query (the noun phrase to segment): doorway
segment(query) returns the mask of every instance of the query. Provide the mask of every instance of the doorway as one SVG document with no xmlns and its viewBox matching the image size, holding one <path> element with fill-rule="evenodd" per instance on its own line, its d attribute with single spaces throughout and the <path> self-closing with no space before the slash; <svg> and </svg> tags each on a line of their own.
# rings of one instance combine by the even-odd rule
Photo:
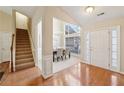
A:
<svg viewBox="0 0 124 93">
<path fill-rule="evenodd" d="M 86 49 L 86 57 L 88 62 L 87 63 L 97 66 L 107 69 L 109 69 L 115 71 L 120 71 L 120 27 L 118 26 L 116 27 L 112 27 L 108 29 L 104 30 L 96 31 L 92 32 L 88 32 L 85 36 L 87 38 Z"/>
<path fill-rule="evenodd" d="M 10 61 L 10 49 L 11 45 L 12 33 L 10 32 L 0 32 L 0 45 L 1 43 L 0 48 L 0 63 Z"/>
<path fill-rule="evenodd" d="M 101 67 L 108 69 L 109 67 L 108 68 L 109 60 L 109 37 L 108 30 L 103 30 L 99 31 L 91 32 L 91 38 L 90 36 L 91 40 L 91 64 Z"/>
</svg>

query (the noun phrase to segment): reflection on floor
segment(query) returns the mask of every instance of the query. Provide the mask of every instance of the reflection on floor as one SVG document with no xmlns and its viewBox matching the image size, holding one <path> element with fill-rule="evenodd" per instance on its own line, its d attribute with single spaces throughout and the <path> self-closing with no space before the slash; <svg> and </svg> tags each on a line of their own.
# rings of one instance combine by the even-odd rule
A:
<svg viewBox="0 0 124 93">
<path fill-rule="evenodd" d="M 0 83 L 2 83 L 6 78 L 9 72 L 9 64 L 11 63 L 7 62 L 3 62 L 1 63 L 0 64 Z"/>
<path fill-rule="evenodd" d="M 79 62 L 81 62 L 77 57 L 71 56 L 70 60 L 69 58 L 62 60 L 64 61 L 61 60 L 57 62 L 58 61 L 53 62 L 53 73 L 55 73 L 65 69 L 74 65 L 78 63 Z"/>
<path fill-rule="evenodd" d="M 41 73 L 38 68 L 34 67 L 26 70 L 18 71 L 20 72 L 10 73 L 7 78 L 1 85 L 47 85 L 51 86 L 56 85 L 60 86 L 64 85 L 66 86 L 75 85 L 79 86 L 80 85 L 95 85 L 99 86 L 118 85 L 123 85 L 124 87 L 124 75 L 116 73 L 116 72 L 109 71 L 101 68 L 89 65 L 80 63 L 78 63 L 66 69 L 53 75 L 53 76 L 45 80 L 42 77 L 40 73 Z"/>
</svg>

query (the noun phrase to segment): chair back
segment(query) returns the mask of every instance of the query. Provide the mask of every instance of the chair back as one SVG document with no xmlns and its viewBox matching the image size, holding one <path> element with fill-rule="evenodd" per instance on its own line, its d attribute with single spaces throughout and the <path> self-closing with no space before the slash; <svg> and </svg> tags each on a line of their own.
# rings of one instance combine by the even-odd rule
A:
<svg viewBox="0 0 124 93">
<path fill-rule="evenodd" d="M 69 55 L 70 51 L 68 48 L 65 50 L 65 54 L 68 55 Z"/>
<path fill-rule="evenodd" d="M 63 49 L 57 49 L 57 57 L 63 56 Z"/>
</svg>

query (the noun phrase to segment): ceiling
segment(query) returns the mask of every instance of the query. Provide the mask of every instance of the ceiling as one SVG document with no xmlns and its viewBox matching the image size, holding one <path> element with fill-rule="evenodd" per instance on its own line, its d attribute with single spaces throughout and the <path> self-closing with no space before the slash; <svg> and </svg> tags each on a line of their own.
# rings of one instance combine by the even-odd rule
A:
<svg viewBox="0 0 124 93">
<path fill-rule="evenodd" d="M 32 17 L 38 7 L 39 6 L 12 6 L 11 5 L 12 9 L 18 10 L 17 11 L 22 13 L 30 17 Z"/>
<path fill-rule="evenodd" d="M 111 19 L 124 16 L 124 7 L 122 6 L 99 6 L 95 7 L 95 9 L 93 13 L 91 14 L 89 14 L 85 12 L 86 6 L 65 6 L 61 7 L 61 8 L 68 13 L 71 17 L 75 18 L 75 20 L 76 20 L 82 25 L 84 25 L 92 23 L 99 21 Z M 100 13 L 101 13 L 103 12 L 106 14 L 99 16 L 96 15 Z"/>
<path fill-rule="evenodd" d="M 122 6 L 96 6 L 94 12 L 91 14 L 86 13 L 85 10 L 86 6 L 60 6 L 60 8 L 70 15 L 72 18 L 76 20 L 79 24 L 84 25 L 92 23 L 99 21 L 111 19 L 124 16 L 124 7 Z M 12 8 L 18 10 L 20 12 L 21 12 L 30 17 L 32 17 L 35 12 L 35 10 L 39 7 L 35 6 L 12 6 Z M 104 12 L 105 14 L 101 16 L 97 16 L 97 14 L 101 13 Z"/>
</svg>

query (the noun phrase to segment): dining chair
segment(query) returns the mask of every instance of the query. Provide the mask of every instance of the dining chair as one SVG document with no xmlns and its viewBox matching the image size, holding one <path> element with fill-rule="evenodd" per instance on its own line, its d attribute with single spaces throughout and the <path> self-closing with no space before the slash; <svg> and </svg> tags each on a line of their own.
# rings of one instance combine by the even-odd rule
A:
<svg viewBox="0 0 124 93">
<path fill-rule="evenodd" d="M 65 49 L 65 55 L 64 53 L 65 56 L 65 60 L 67 57 L 67 55 L 70 59 L 70 51 L 67 47 L 67 49 Z"/>
<path fill-rule="evenodd" d="M 58 62 L 60 58 L 61 59 L 63 60 L 63 49 L 57 49 L 57 56 L 56 54 L 57 58 L 57 60 Z"/>
</svg>

